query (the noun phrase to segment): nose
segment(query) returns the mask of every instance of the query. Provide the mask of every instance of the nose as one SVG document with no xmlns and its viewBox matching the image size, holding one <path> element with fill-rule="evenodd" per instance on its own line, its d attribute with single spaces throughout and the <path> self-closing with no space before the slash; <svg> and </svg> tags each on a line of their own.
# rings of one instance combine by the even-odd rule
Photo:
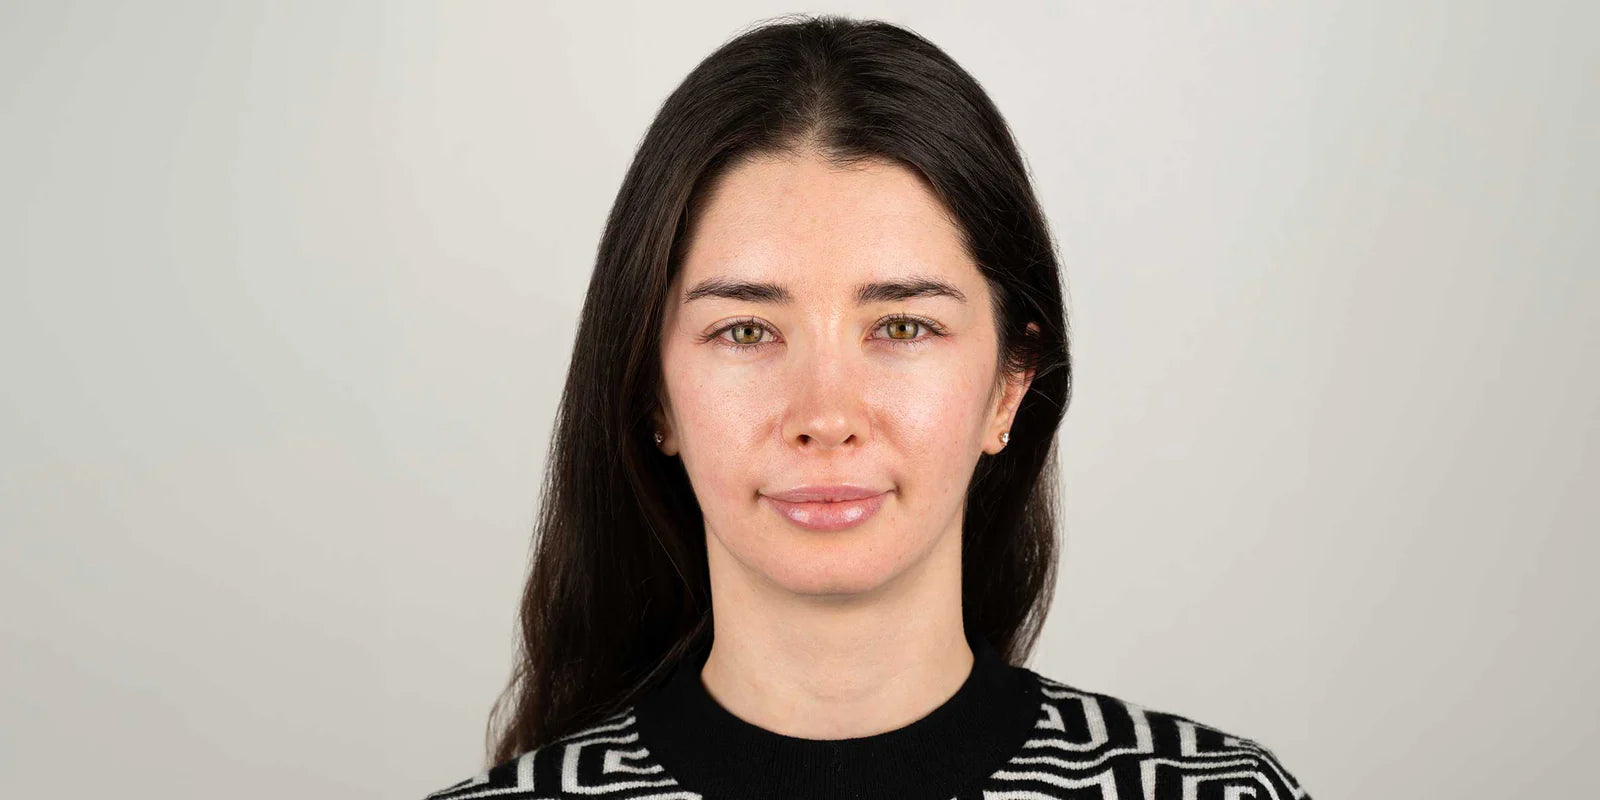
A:
<svg viewBox="0 0 1600 800">
<path fill-rule="evenodd" d="M 813 347 L 804 353 L 795 352 L 791 367 L 786 373 L 784 386 L 772 388 L 785 392 L 789 398 L 783 428 L 784 439 L 793 446 L 824 450 L 861 444 L 869 437 L 865 373 L 843 348 Z"/>
</svg>

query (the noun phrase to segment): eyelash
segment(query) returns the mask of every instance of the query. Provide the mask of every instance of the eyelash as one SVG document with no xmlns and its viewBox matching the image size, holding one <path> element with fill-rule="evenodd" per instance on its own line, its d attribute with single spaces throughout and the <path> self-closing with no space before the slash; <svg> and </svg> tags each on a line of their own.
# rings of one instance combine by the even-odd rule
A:
<svg viewBox="0 0 1600 800">
<path fill-rule="evenodd" d="M 913 315 L 897 314 L 880 319 L 874 330 L 896 322 L 915 322 L 924 328 L 929 335 L 911 339 L 884 338 L 895 346 L 915 349 L 925 346 L 933 339 L 947 335 L 943 327 L 931 320 Z M 769 326 L 757 319 L 749 317 L 735 320 L 701 337 L 701 342 L 714 340 L 721 346 L 737 352 L 749 352 L 773 343 L 744 344 L 736 343 L 723 338 L 722 334 L 732 329 L 744 326 L 752 326 L 770 334 L 776 334 Z"/>
</svg>

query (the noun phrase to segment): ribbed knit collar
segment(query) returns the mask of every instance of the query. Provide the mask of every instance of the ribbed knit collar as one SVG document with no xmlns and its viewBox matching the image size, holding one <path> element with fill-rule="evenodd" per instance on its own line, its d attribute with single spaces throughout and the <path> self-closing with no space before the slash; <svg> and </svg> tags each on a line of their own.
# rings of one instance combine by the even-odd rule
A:
<svg viewBox="0 0 1600 800">
<path fill-rule="evenodd" d="M 639 699 L 634 708 L 642 743 L 683 787 L 700 793 L 708 800 L 946 800 L 984 779 L 1020 750 L 1033 730 L 1042 694 L 1030 671 L 1007 664 L 985 638 L 968 634 L 968 642 L 974 653 L 974 667 L 955 694 L 927 715 L 903 727 L 870 736 L 837 740 L 802 739 L 771 732 L 733 715 L 710 696 L 699 677 L 709 654 L 709 640 L 688 653 L 664 684 Z"/>
</svg>

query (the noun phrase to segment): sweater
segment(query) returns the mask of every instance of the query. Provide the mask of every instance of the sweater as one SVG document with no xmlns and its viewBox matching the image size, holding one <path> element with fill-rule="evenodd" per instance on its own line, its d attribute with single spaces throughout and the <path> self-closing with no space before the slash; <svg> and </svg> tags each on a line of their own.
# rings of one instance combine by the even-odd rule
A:
<svg viewBox="0 0 1600 800">
<path fill-rule="evenodd" d="M 690 651 L 662 684 L 613 714 L 426 796 L 426 800 L 568 800 L 1000 800 L 1133 799 L 1304 800 L 1309 794 L 1265 745 L 1180 716 L 1150 709 L 1112 696 L 1076 688 L 1006 662 L 982 636 L 967 637 L 975 658 L 970 674 L 955 694 L 927 715 L 903 727 L 870 736 L 838 740 L 806 740 L 769 731 L 733 715 L 711 697 L 700 680 L 710 642 Z"/>
</svg>

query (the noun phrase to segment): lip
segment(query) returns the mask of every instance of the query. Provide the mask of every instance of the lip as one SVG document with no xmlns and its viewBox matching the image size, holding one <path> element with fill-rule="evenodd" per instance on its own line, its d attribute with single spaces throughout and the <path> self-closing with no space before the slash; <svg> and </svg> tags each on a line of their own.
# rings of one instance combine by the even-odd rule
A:
<svg viewBox="0 0 1600 800">
<path fill-rule="evenodd" d="M 780 514 L 796 524 L 812 530 L 831 531 L 853 527 L 867 520 L 880 508 L 886 499 L 888 492 L 850 485 L 832 485 L 828 486 L 805 486 L 785 491 L 762 495 Z"/>
<path fill-rule="evenodd" d="M 809 485 L 783 491 L 764 493 L 771 498 L 791 503 L 828 503 L 868 498 L 885 493 L 881 490 L 877 490 L 851 484 L 836 484 L 832 485 Z"/>
</svg>

